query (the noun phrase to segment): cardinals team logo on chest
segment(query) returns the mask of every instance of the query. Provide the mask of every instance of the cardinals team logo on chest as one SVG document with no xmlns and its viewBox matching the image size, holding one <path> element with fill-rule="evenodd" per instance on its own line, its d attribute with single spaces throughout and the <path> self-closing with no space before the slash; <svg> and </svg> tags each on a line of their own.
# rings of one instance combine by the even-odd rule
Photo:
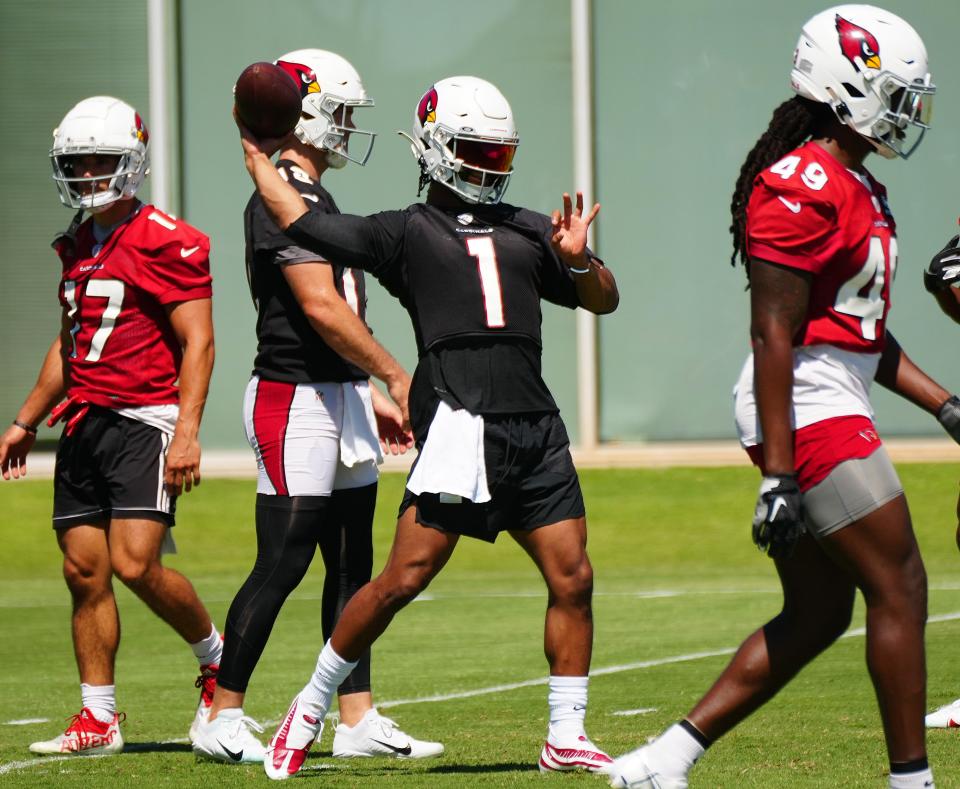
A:
<svg viewBox="0 0 960 789">
<path fill-rule="evenodd" d="M 878 41 L 872 33 L 837 14 L 835 18 L 841 52 L 858 73 L 864 68 L 876 70 L 881 69 L 881 62 Z"/>
</svg>

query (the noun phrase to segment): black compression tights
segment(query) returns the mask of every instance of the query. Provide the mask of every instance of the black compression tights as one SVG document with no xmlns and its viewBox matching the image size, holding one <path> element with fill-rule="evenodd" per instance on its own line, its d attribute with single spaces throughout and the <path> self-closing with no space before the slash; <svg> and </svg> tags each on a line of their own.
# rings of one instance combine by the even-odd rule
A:
<svg viewBox="0 0 960 789">
<path fill-rule="evenodd" d="M 370 579 L 372 570 L 372 524 L 377 485 L 335 492 L 332 497 L 287 497 L 258 494 L 256 510 L 257 556 L 253 569 L 234 599 L 226 620 L 224 648 L 217 682 L 228 690 L 243 693 L 262 653 L 283 603 L 303 578 L 319 545 L 326 570 L 321 607 L 321 621 L 324 640 L 328 639 L 340 613 L 352 595 Z M 361 692 L 370 690 L 370 657 L 368 651 L 337 691 L 341 693 Z"/>
</svg>

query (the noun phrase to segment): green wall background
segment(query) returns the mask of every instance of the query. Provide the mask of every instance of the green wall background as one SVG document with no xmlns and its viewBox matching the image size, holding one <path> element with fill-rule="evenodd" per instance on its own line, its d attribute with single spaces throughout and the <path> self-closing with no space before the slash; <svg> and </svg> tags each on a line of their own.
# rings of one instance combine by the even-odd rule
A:
<svg viewBox="0 0 960 789">
<path fill-rule="evenodd" d="M 791 95 L 787 76 L 802 22 L 828 5 L 822 1 L 738 0 L 664 3 L 630 0 L 599 0 L 594 3 L 597 189 L 604 207 L 598 245 L 617 273 L 622 296 L 622 309 L 602 322 L 602 435 L 607 439 L 681 439 L 733 437 L 731 390 L 749 350 L 746 281 L 741 269 L 730 268 L 729 202 L 743 158 L 766 127 L 775 106 Z M 933 129 L 909 161 L 867 160 L 872 172 L 888 186 L 898 229 L 900 255 L 889 327 L 915 360 L 948 388 L 960 386 L 956 348 L 960 330 L 945 318 L 922 287 L 921 269 L 954 232 L 960 211 L 958 137 L 960 126 L 960 72 L 954 62 L 960 6 L 955 0 L 883 0 L 878 4 L 908 19 L 926 41 L 937 88 Z M 935 419 L 876 386 L 873 399 L 882 435 L 943 434 Z"/>
<path fill-rule="evenodd" d="M 593 3 L 597 196 L 603 206 L 597 225 L 597 250 L 618 276 L 622 299 L 620 311 L 600 320 L 601 437 L 614 441 L 733 437 L 730 390 L 748 348 L 745 279 L 729 266 L 728 205 L 738 167 L 777 104 L 789 95 L 787 76 L 799 26 L 824 5 L 818 2 L 597 0 Z M 395 129 L 408 129 L 418 96 L 436 79 L 466 72 L 498 83 L 513 105 L 522 140 L 508 200 L 549 212 L 572 183 L 570 14 L 568 0 L 489 0 L 485 3 L 370 0 L 335 3 L 318 0 L 282 0 L 269 9 L 250 0 L 180 0 L 170 23 L 179 51 L 180 111 L 170 113 L 181 151 L 179 214 L 212 236 L 218 357 L 203 431 L 207 448 L 241 448 L 240 401 L 254 355 L 254 314 L 243 273 L 242 210 L 251 190 L 230 116 L 232 83 L 245 65 L 308 46 L 337 50 L 356 65 L 377 105 L 357 120 L 380 134 L 370 164 L 325 175 L 325 184 L 345 212 L 366 213 L 415 201 L 417 167 Z M 49 133 L 72 103 L 87 95 L 112 92 L 139 107 L 149 127 L 145 4 L 101 0 L 94 6 L 36 0 L 0 4 L 0 100 L 0 156 L 7 179 L 0 218 L 6 249 L 0 260 L 2 359 L 0 413 L 12 416 L 31 384 L 56 328 L 58 264 L 47 242 L 70 218 L 49 178 Z M 922 289 L 920 273 L 930 255 L 952 234 L 958 211 L 960 98 L 952 32 L 960 27 L 960 5 L 952 0 L 897 0 L 883 5 L 909 19 L 927 41 L 938 91 L 933 130 L 910 162 L 872 160 L 873 171 L 889 188 L 899 230 L 901 255 L 890 327 L 918 363 L 951 388 L 960 386 L 952 340 L 960 337 Z M 574 315 L 546 305 L 544 369 L 574 436 L 576 425 Z M 415 363 L 412 333 L 405 313 L 374 283 L 369 313 L 376 333 L 409 367 Z M 886 435 L 940 434 L 933 419 L 882 391 L 874 397 L 881 429 Z"/>
<path fill-rule="evenodd" d="M 101 94 L 115 95 L 142 109 L 148 104 L 146 41 L 146 5 L 118 0 L 99 0 L 95 6 L 52 0 L 32 0 L 28 3 L 0 2 L 0 139 L 0 170 L 3 174 L 3 186 L 0 190 L 0 236 L 3 240 L 0 271 L 0 424 L 12 420 L 36 378 L 44 356 L 60 327 L 60 308 L 56 297 L 61 268 L 49 241 L 69 224 L 74 212 L 61 205 L 51 175 L 48 153 L 52 143 L 52 131 L 69 108 L 84 97 Z M 55 437 L 59 433 L 43 428 L 41 437 Z M 149 183 L 144 198 L 149 199 Z"/>
</svg>

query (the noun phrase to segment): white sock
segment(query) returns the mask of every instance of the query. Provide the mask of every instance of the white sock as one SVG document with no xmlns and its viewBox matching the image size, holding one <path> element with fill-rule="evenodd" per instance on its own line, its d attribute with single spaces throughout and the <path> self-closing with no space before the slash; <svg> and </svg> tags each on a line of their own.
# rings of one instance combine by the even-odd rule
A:
<svg viewBox="0 0 960 789">
<path fill-rule="evenodd" d="M 920 771 L 905 773 L 891 773 L 889 776 L 889 785 L 890 789 L 932 789 L 934 785 L 932 770 L 928 768 Z"/>
<path fill-rule="evenodd" d="M 671 777 L 686 776 L 688 772 L 705 751 L 704 747 L 687 731 L 679 724 L 675 724 L 669 728 L 649 746 L 648 752 L 652 767 Z"/>
<path fill-rule="evenodd" d="M 87 708 L 97 720 L 103 723 L 111 723 L 116 713 L 115 685 L 95 686 L 83 683 L 81 685 L 82 706 Z"/>
<path fill-rule="evenodd" d="M 346 661 L 335 652 L 328 640 L 319 655 L 314 674 L 300 693 L 301 701 L 306 704 L 314 716 L 322 719 L 328 711 L 333 694 L 343 681 L 357 665 L 356 661 L 350 662 Z"/>
<path fill-rule="evenodd" d="M 190 646 L 198 660 L 201 667 L 213 665 L 219 665 L 222 655 L 222 648 L 223 642 L 220 634 L 214 625 L 211 630 L 210 634 L 205 638 L 195 643 L 191 643 Z"/>
<path fill-rule="evenodd" d="M 555 676 L 551 675 L 549 679 L 548 701 L 550 713 L 549 731 L 548 736 L 556 742 L 575 740 L 580 736 L 585 736 L 584 723 L 588 694 L 588 677 Z"/>
</svg>

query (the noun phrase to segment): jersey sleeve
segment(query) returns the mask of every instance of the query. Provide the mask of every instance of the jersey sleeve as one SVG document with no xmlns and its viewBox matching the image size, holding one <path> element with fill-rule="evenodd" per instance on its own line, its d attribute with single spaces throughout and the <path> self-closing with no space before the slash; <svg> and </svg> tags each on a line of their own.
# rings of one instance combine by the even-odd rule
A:
<svg viewBox="0 0 960 789">
<path fill-rule="evenodd" d="M 323 258 L 344 266 L 361 269 L 373 275 L 389 289 L 394 280 L 401 276 L 400 270 L 407 215 L 405 211 L 386 211 L 366 217 L 344 214 L 331 215 L 308 212 L 287 228 L 286 235 L 300 246 L 320 254 Z"/>
<path fill-rule="evenodd" d="M 747 248 L 749 256 L 774 263 L 815 273 L 819 272 L 828 264 L 834 253 L 833 246 L 836 240 L 837 212 L 827 193 L 814 191 L 763 173 L 756 182 L 747 209 Z"/>
<path fill-rule="evenodd" d="M 210 244 L 207 236 L 188 225 L 178 223 L 177 232 L 170 232 L 170 237 L 151 249 L 141 249 L 143 265 L 139 267 L 140 277 L 139 285 L 163 305 L 212 297 L 212 282 L 209 259 Z"/>
</svg>

